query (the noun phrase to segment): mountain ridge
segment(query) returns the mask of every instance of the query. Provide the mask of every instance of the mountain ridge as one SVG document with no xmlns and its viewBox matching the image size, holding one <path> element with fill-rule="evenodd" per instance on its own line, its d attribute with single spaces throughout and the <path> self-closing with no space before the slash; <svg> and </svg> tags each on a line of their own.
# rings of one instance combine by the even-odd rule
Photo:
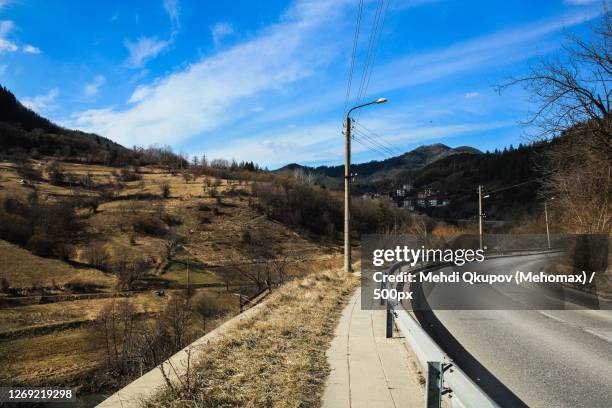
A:
<svg viewBox="0 0 612 408">
<path fill-rule="evenodd" d="M 356 173 L 362 177 L 375 179 L 379 176 L 387 176 L 391 173 L 407 170 L 414 170 L 422 168 L 440 159 L 457 154 L 484 154 L 479 150 L 469 146 L 460 146 L 453 148 L 441 143 L 435 143 L 428 145 L 422 145 L 412 150 L 396 156 L 383 160 L 372 160 L 368 162 L 353 164 L 351 166 L 352 172 Z M 327 177 L 336 178 L 344 176 L 344 165 L 332 166 L 320 166 L 314 167 L 301 165 L 297 163 L 291 163 L 274 171 L 279 173 L 288 172 L 292 172 L 298 169 L 318 175 Z"/>
</svg>

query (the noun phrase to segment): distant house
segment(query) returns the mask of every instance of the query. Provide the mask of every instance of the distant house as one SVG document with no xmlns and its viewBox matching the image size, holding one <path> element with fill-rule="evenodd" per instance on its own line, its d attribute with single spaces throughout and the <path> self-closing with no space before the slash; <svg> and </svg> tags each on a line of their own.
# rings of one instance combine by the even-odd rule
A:
<svg viewBox="0 0 612 408">
<path fill-rule="evenodd" d="M 415 200 L 413 199 L 404 199 L 403 202 L 403 208 L 409 211 L 414 211 L 415 209 Z"/>
<path fill-rule="evenodd" d="M 417 206 L 420 207 L 426 207 L 427 203 L 426 199 L 423 198 L 419 198 L 417 201 Z"/>
<path fill-rule="evenodd" d="M 396 196 L 399 197 L 404 197 L 406 194 L 406 190 L 402 189 L 397 189 L 396 192 Z"/>
<path fill-rule="evenodd" d="M 417 192 L 417 197 L 420 198 L 427 198 L 433 195 L 434 193 L 432 188 L 430 187 L 426 187 L 421 190 Z"/>
<path fill-rule="evenodd" d="M 411 184 L 404 184 L 402 187 L 403 190 L 407 192 L 411 192 L 413 189 L 413 185 Z"/>
</svg>

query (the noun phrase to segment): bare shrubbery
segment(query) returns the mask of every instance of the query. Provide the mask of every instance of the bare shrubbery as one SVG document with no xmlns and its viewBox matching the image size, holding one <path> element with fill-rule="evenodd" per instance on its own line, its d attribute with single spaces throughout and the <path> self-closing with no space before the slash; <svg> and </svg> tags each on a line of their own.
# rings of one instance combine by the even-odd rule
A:
<svg viewBox="0 0 612 408">
<path fill-rule="evenodd" d="M 118 174 L 116 174 L 117 179 L 122 182 L 126 182 L 137 181 L 142 180 L 142 175 L 138 174 L 138 169 L 136 168 L 127 167 L 123 167 Z"/>
<path fill-rule="evenodd" d="M 160 192 L 163 198 L 169 198 L 171 193 L 171 190 L 170 185 L 167 181 L 163 181 L 159 186 Z"/>
<path fill-rule="evenodd" d="M 27 181 L 38 181 L 42 180 L 42 173 L 40 169 L 34 167 L 30 162 L 26 160 L 22 160 L 17 163 L 16 170 L 17 174 L 21 177 Z"/>
<path fill-rule="evenodd" d="M 256 183 L 253 187 L 253 192 L 258 198 L 257 206 L 269 217 L 291 226 L 300 228 L 317 235 L 334 239 L 343 227 L 343 202 L 341 197 L 327 190 L 303 181 L 286 177 L 277 176 L 274 181 L 267 183 Z M 357 234 L 406 230 L 410 228 L 414 220 L 414 216 L 406 212 L 396 208 L 390 203 L 383 200 L 368 200 L 354 199 L 351 206 L 353 223 L 352 228 Z"/>
<path fill-rule="evenodd" d="M 10 289 L 10 283 L 7 278 L 2 277 L 1 279 L 0 277 L 0 292 L 5 293 L 7 293 Z"/>
<path fill-rule="evenodd" d="M 110 254 L 103 243 L 99 242 L 94 242 L 87 247 L 84 252 L 84 255 L 87 262 L 94 267 L 104 271 L 108 270 L 109 265 L 110 261 Z"/>
<path fill-rule="evenodd" d="M 71 245 L 71 239 L 82 230 L 82 225 L 79 221 L 72 203 L 67 202 L 49 203 L 39 203 L 37 199 L 26 203 L 12 196 L 5 196 L 0 202 L 0 238 L 27 248 L 37 255 L 47 257 L 55 257 L 63 259 L 72 258 L 74 250 Z"/>
<path fill-rule="evenodd" d="M 57 162 L 54 161 L 49 163 L 46 167 L 46 172 L 47 172 L 50 183 L 56 185 L 62 185 L 66 180 L 66 175 L 62 166 Z"/>
<path fill-rule="evenodd" d="M 164 309 L 155 319 L 147 320 L 148 313 L 138 312 L 131 300 L 127 299 L 113 301 L 102 310 L 96 320 L 96 326 L 92 334 L 96 339 L 102 332 L 102 339 L 105 345 L 107 367 L 113 375 L 126 378 L 138 373 L 140 369 L 147 370 L 155 367 L 179 350 L 186 346 L 205 331 L 199 328 L 200 319 L 204 316 L 209 319 L 222 313 L 215 304 L 208 303 L 204 296 L 196 295 L 195 300 L 197 307 L 193 307 L 189 298 L 183 294 L 175 294 L 169 300 Z"/>
<path fill-rule="evenodd" d="M 143 234 L 160 237 L 165 236 L 168 231 L 167 226 L 161 219 L 154 214 L 146 213 L 142 213 L 135 215 L 132 219 L 132 224 L 134 231 Z"/>
<path fill-rule="evenodd" d="M 74 278 L 64 284 L 64 289 L 68 290 L 75 293 L 90 293 L 95 291 L 100 288 L 100 285 L 94 282 L 89 281 L 81 278 Z"/>
<path fill-rule="evenodd" d="M 111 268 L 117 277 L 117 288 L 123 290 L 131 290 L 136 282 L 143 277 L 149 266 L 147 262 L 138 257 L 131 255 L 128 249 L 121 247 L 115 249 L 115 252 L 112 258 Z"/>
</svg>

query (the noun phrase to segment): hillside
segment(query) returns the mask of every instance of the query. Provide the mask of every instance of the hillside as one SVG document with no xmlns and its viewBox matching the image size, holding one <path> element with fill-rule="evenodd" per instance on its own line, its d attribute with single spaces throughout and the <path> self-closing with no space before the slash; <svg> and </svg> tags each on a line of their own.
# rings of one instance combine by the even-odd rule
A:
<svg viewBox="0 0 612 408">
<path fill-rule="evenodd" d="M 189 286 L 196 314 L 184 328 L 180 345 L 239 312 L 241 301 L 265 287 L 339 262 L 334 243 L 320 243 L 262 214 L 252 193 L 252 181 L 224 179 L 202 174 L 180 174 L 160 166 L 147 166 L 121 171 L 108 166 L 55 161 L 64 177 L 79 183 L 53 183 L 44 160 L 30 160 L 29 165 L 40 172 L 40 177 L 26 184 L 20 182 L 17 163 L 0 160 L 0 327 L 0 380 L 13 384 L 73 385 L 86 390 L 109 389 L 121 384 L 139 370 L 137 366 L 107 368 L 104 338 L 100 336 L 99 318 L 114 308 L 114 298 L 126 299 L 136 319 L 150 326 L 159 325 L 173 303 L 180 300 Z M 176 345 L 161 343 L 158 359 L 176 349 Z M 22 355 L 18 362 L 11 361 L 9 356 Z M 148 367 L 159 362 L 155 359 L 144 363 Z M 203 327 L 201 319 L 210 320 Z"/>
<path fill-rule="evenodd" d="M 536 165 L 537 159 L 542 166 L 543 153 L 550 148 L 552 141 L 530 145 L 520 145 L 516 148 L 512 147 L 500 151 L 488 152 L 484 154 L 455 154 L 433 162 L 419 169 L 400 171 L 374 181 L 357 179 L 353 187 L 355 194 L 378 192 L 391 192 L 405 184 L 412 184 L 417 191 L 426 187 L 431 188 L 435 196 L 450 200 L 450 206 L 442 208 L 427 208 L 422 211 L 435 218 L 451 221 L 462 219 L 473 219 L 477 213 L 477 186 L 482 183 L 485 193 L 521 184 L 515 187 L 493 194 L 485 201 L 486 215 L 488 220 L 516 221 L 524 216 L 541 212 L 540 181 L 541 174 Z"/>
<path fill-rule="evenodd" d="M 404 154 L 384 160 L 351 165 L 352 172 L 357 173 L 352 188 L 353 195 L 362 195 L 366 193 L 388 195 L 408 183 L 416 189 L 431 188 L 435 196 L 450 200 L 450 205 L 443 208 L 424 208 L 417 210 L 435 218 L 453 222 L 462 219 L 473 219 L 478 210 L 475 192 L 479 184 L 483 185 L 486 192 L 534 179 L 540 175 L 536 169 L 535 162 L 537 156 L 550 147 L 551 142 L 534 145 L 521 145 L 517 148 L 512 147 L 499 151 L 483 153 L 474 148 L 465 146 L 454 148 L 439 143 L 420 147 Z M 533 182 L 504 193 L 497 194 L 486 202 L 488 220 L 512 221 L 533 213 L 541 212 L 538 204 L 540 197 L 534 193 L 539 187 L 539 182 Z M 312 175 L 316 183 L 335 189 L 341 189 L 345 166 L 320 166 L 315 168 L 291 164 L 276 171 L 282 173 L 293 173 L 296 169 Z"/>
<path fill-rule="evenodd" d="M 479 150 L 468 146 L 464 146 L 453 148 L 440 143 L 421 146 L 409 152 L 381 161 L 374 160 L 366 163 L 354 164 L 351 167 L 352 172 L 356 173 L 362 178 L 373 181 L 387 177 L 401 171 L 412 170 L 418 169 L 443 158 L 458 154 L 482 154 Z M 344 165 L 328 166 L 310 167 L 292 163 L 277 170 L 277 172 L 291 172 L 297 169 L 320 176 L 331 178 L 342 178 L 344 175 Z"/>
<path fill-rule="evenodd" d="M 44 118 L 21 104 L 9 90 L 0 85 L 0 139 L 0 152 L 5 158 L 23 155 L 34 157 L 45 156 L 54 156 L 66 159 L 92 163 L 115 164 L 126 164 L 134 161 L 135 156 L 132 151 L 108 139 L 98 135 L 74 130 L 65 129 Z"/>
</svg>

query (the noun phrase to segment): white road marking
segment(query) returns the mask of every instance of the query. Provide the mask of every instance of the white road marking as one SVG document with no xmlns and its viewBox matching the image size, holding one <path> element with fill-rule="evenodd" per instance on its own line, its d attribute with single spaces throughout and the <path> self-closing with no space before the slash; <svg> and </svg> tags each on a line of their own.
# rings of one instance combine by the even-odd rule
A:
<svg viewBox="0 0 612 408">
<path fill-rule="evenodd" d="M 541 314 L 546 317 L 556 321 L 579 329 L 585 332 L 595 336 L 608 342 L 608 343 L 612 343 L 612 330 L 608 328 L 591 327 L 587 327 L 575 324 L 567 321 L 558 317 L 542 311 L 537 311 Z"/>
</svg>

